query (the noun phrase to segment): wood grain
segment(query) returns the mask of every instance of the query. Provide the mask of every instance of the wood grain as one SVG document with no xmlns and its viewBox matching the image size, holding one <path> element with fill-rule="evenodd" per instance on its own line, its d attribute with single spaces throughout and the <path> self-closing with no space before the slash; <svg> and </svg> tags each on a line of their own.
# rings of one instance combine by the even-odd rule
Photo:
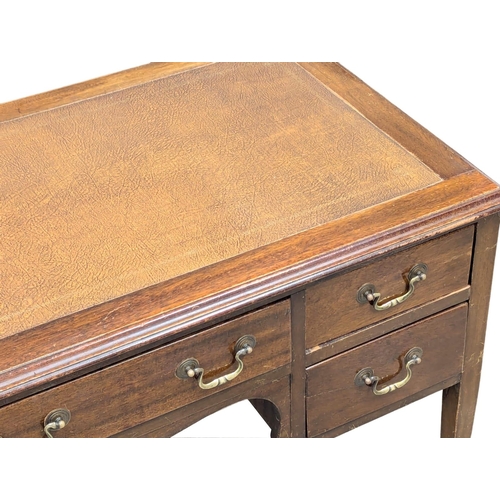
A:
<svg viewBox="0 0 500 500">
<path fill-rule="evenodd" d="M 455 375 L 455 376 L 441 382 L 420 392 L 411 395 L 405 398 L 359 418 L 325 433 L 314 437 L 321 438 L 333 438 L 345 433 L 383 416 L 391 412 L 404 407 L 423 398 L 440 391 L 442 391 L 456 384 L 460 381 L 461 375 Z M 415 433 L 409 428 L 410 435 L 415 436 Z M 430 436 L 426 436 L 426 438 L 430 438 Z"/>
<path fill-rule="evenodd" d="M 454 390 L 444 393 L 443 434 L 470 435 L 479 379 L 490 276 L 498 223 L 480 221 L 500 210 L 500 189 L 466 161 L 339 65 L 173 63 L 152 65 L 0 106 L 0 167 L 9 170 L 0 183 L 2 253 L 0 257 L 0 308 L 4 308 L 0 339 L 0 434 L 40 436 L 42 418 L 55 407 L 69 405 L 74 412 L 71 424 L 58 435 L 168 435 L 232 402 L 248 397 L 273 429 L 273 435 L 305 436 L 304 378 L 305 352 L 304 292 L 326 278 L 341 279 L 378 259 L 395 258 L 397 251 L 417 252 L 419 245 L 478 223 L 476 251 L 464 377 Z M 331 328 L 321 350 L 310 345 L 308 364 L 331 353 L 352 349 L 308 369 L 310 434 L 331 435 L 427 393 L 460 382 L 465 304 L 397 332 L 393 329 L 466 299 L 470 288 L 461 280 L 462 286 L 412 309 L 361 328 L 354 319 L 348 333 L 332 339 Z M 406 342 L 419 338 L 427 354 L 410 386 L 374 403 L 333 397 L 326 378 L 313 379 L 322 370 L 342 383 L 344 372 L 335 372 L 345 359 L 373 359 L 394 378 Z M 231 369 L 233 336 L 263 331 L 255 353 L 245 359 L 244 376 L 210 394 L 170 378 L 176 355 L 202 357 L 214 376 Z M 434 247 L 434 253 L 455 264 L 471 250 L 462 240 L 455 251 Z M 444 289 L 457 277 L 452 265 L 440 282 Z M 398 347 L 391 356 L 387 345 Z M 273 303 L 269 308 L 242 316 Z"/>
<path fill-rule="evenodd" d="M 0 340 L 0 406 L 105 366 L 112 360 L 119 360 L 158 346 L 168 339 L 172 340 L 288 295 L 306 287 L 310 283 L 351 266 L 358 266 L 364 262 L 474 222 L 482 217 L 497 211 L 500 206 L 500 192 L 498 186 L 478 172 L 471 172 L 411 194 L 283 240 L 168 282 L 159 284 L 82 312 Z"/>
<path fill-rule="evenodd" d="M 135 86 L 144 84 L 148 82 L 209 64 L 210 63 L 181 63 L 153 63 L 123 71 L 41 94 L 0 104 L 0 122 L 16 119 L 29 115 L 49 110 L 99 96 L 119 91 Z"/>
<path fill-rule="evenodd" d="M 310 366 L 362 344 L 402 328 L 411 324 L 468 301 L 470 297 L 470 285 L 458 291 L 430 302 L 377 323 L 353 332 L 320 345 L 306 351 L 306 365 Z"/>
<path fill-rule="evenodd" d="M 305 353 L 305 338 L 306 334 L 305 323 L 305 292 L 301 291 L 291 296 L 292 354 L 291 395 L 291 429 L 292 437 L 302 438 L 306 436 L 306 424 L 305 419 L 306 407 L 305 394 L 306 390 Z"/>
<path fill-rule="evenodd" d="M 320 63 L 300 63 L 303 67 L 338 95 L 344 99 L 359 112 L 401 145 L 430 167 L 444 179 L 450 178 L 462 173 L 470 171 L 474 168 L 469 162 L 456 152 L 362 81 L 339 64 L 333 63 Z"/>
<path fill-rule="evenodd" d="M 444 391 L 443 396 L 442 429 L 442 437 L 467 438 L 471 436 L 479 388 L 490 298 L 499 227 L 500 216 L 496 215 L 478 222 L 471 280 L 471 296 L 469 304 L 469 315 L 467 327 L 463 373 L 460 383 Z"/>
<path fill-rule="evenodd" d="M 280 368 L 269 374 L 244 383 L 237 387 L 229 388 L 225 391 L 214 395 L 202 401 L 195 402 L 110 437 L 125 438 L 140 437 L 153 438 L 173 436 L 201 419 L 237 402 L 248 399 L 258 407 L 262 403 L 267 403 L 274 408 L 273 419 L 270 423 L 271 431 L 271 437 L 277 437 L 284 438 L 291 437 L 290 430 L 290 378 L 287 374 L 284 378 L 285 368 Z"/>
<path fill-rule="evenodd" d="M 311 287 L 306 291 L 306 347 L 309 349 L 353 331 L 384 320 L 397 314 L 432 301 L 468 286 L 475 226 L 470 226 L 461 230 L 367 264 L 366 266 L 332 278 Z M 420 263 L 425 263 L 428 267 L 427 280 L 416 285 L 414 294 L 405 302 L 385 311 L 377 311 L 368 303 L 360 304 L 357 300 L 357 293 L 361 286 L 367 283 L 373 284 L 384 299 L 403 295 L 408 289 L 408 273 L 412 267 Z"/>
<path fill-rule="evenodd" d="M 322 434 L 331 429 L 339 427 L 450 378 L 458 375 L 462 372 L 466 323 L 467 319 L 467 305 L 462 305 L 455 308 L 368 343 L 307 369 L 307 428 L 309 437 Z M 414 367 L 412 379 L 407 385 L 395 391 L 382 396 L 375 396 L 369 386 L 358 387 L 353 383 L 357 372 L 366 367 L 373 367 L 376 376 L 381 377 L 381 387 L 403 379 L 405 375 L 403 361 L 404 356 L 412 347 L 420 347 L 423 351 L 422 363 Z"/>
<path fill-rule="evenodd" d="M 161 348 L 5 407 L 0 410 L 0 435 L 4 437 L 43 437 L 43 427 L 39 424 L 49 412 L 57 408 L 68 408 L 72 414 L 71 424 L 57 434 L 61 437 L 105 437 L 199 400 L 281 367 L 289 365 L 291 359 L 290 346 L 290 306 L 287 300 Z M 240 337 L 247 334 L 255 336 L 257 343 L 253 352 L 244 357 L 244 369 L 238 377 L 229 383 L 210 390 L 202 390 L 195 379 L 178 379 L 175 374 L 178 365 L 187 358 L 196 358 L 205 370 L 205 382 L 235 370 L 234 355 L 234 345 Z"/>
</svg>

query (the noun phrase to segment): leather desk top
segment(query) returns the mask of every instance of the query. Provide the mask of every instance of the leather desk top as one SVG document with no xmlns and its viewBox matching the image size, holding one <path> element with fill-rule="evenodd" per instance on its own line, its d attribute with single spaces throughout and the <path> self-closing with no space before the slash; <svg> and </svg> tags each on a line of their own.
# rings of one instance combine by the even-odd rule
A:
<svg viewBox="0 0 500 500">
<path fill-rule="evenodd" d="M 2 205 L 2 285 L 0 296 L 0 336 L 12 334 L 235 256 L 441 181 L 440 177 L 297 64 L 214 64 L 0 124 L 0 158 Z"/>
</svg>

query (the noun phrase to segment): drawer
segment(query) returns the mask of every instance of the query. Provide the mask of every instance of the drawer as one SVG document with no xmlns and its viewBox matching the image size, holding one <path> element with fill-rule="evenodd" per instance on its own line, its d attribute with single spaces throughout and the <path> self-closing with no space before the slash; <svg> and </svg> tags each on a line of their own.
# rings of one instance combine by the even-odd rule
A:
<svg viewBox="0 0 500 500">
<path fill-rule="evenodd" d="M 306 348 L 309 349 L 357 330 L 379 322 L 390 317 L 440 298 L 467 287 L 469 282 L 471 259 L 474 235 L 474 228 L 470 226 L 463 229 L 374 261 L 356 270 L 332 277 L 309 288 L 306 292 Z M 376 293 L 380 293 L 379 305 L 384 305 L 391 299 L 405 295 L 410 289 L 408 277 L 411 271 L 418 263 L 427 265 L 426 280 L 414 283 L 414 292 L 403 302 L 379 312 L 368 302 L 360 303 L 357 299 L 360 288 L 366 284 L 373 284 Z"/>
<path fill-rule="evenodd" d="M 459 375 L 462 370 L 468 306 L 464 304 L 346 352 L 307 369 L 307 424 L 308 436 L 313 437 L 346 424 L 350 422 Z M 376 389 L 381 390 L 393 384 L 404 381 L 407 375 L 405 355 L 414 348 L 422 349 L 421 363 L 410 367 L 412 374 L 411 379 L 402 387 L 382 395 L 375 395 L 372 387 L 363 383 L 355 385 L 357 374 L 365 368 L 371 368 L 375 376 L 380 378 Z"/>
<path fill-rule="evenodd" d="M 60 408 L 71 410 L 71 422 L 64 428 L 55 433 L 53 437 L 100 437 L 109 436 L 225 389 L 290 363 L 290 301 L 283 301 L 209 329 L 150 352 L 25 399 L 0 409 L 0 435 L 4 437 L 40 437 L 44 436 L 42 421 L 51 411 Z M 207 383 L 236 370 L 235 345 L 240 338 L 246 335 L 255 336 L 256 344 L 251 353 L 242 357 L 244 368 L 234 380 L 213 389 L 201 389 L 196 378 L 180 378 L 176 376 L 177 367 L 187 358 L 196 358 L 201 368 L 205 369 L 202 381 Z"/>
</svg>

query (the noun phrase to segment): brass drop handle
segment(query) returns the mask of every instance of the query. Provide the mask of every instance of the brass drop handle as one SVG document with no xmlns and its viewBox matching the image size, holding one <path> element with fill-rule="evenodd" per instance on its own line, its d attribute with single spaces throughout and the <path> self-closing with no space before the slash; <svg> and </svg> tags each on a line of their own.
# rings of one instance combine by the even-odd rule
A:
<svg viewBox="0 0 500 500">
<path fill-rule="evenodd" d="M 57 409 L 52 411 L 45 417 L 44 422 L 44 431 L 45 435 L 49 438 L 53 438 L 52 432 L 57 431 L 65 427 L 69 423 L 71 418 L 71 414 L 69 410 L 65 409 Z"/>
<path fill-rule="evenodd" d="M 406 377 L 399 382 L 392 384 L 378 390 L 378 383 L 380 378 L 374 375 L 374 372 L 372 368 L 365 368 L 361 370 L 356 374 L 355 381 L 355 386 L 371 386 L 374 395 L 381 396 L 394 391 L 403 387 L 409 382 L 412 376 L 411 365 L 421 364 L 423 352 L 422 349 L 418 347 L 414 347 L 407 352 L 404 359 L 406 371 Z"/>
<path fill-rule="evenodd" d="M 228 382 L 235 379 L 242 371 L 244 367 L 243 362 L 241 358 L 246 355 L 251 354 L 256 345 L 256 341 L 254 337 L 250 335 L 246 335 L 237 340 L 234 350 L 235 360 L 238 366 L 234 371 L 226 375 L 224 375 L 208 383 L 203 382 L 203 377 L 205 369 L 201 368 L 199 362 L 194 358 L 190 358 L 183 361 L 177 368 L 175 373 L 177 377 L 181 379 L 194 378 L 198 379 L 198 384 L 200 388 L 205 390 L 215 388 Z"/>
<path fill-rule="evenodd" d="M 399 304 L 404 302 L 414 294 L 415 290 L 415 284 L 426 279 L 427 277 L 428 269 L 426 265 L 421 263 L 414 266 L 408 273 L 408 289 L 405 294 L 379 305 L 381 294 L 376 292 L 375 286 L 369 283 L 364 285 L 358 290 L 357 297 L 357 301 L 362 304 L 367 302 L 371 304 L 376 311 L 384 311 Z"/>
</svg>

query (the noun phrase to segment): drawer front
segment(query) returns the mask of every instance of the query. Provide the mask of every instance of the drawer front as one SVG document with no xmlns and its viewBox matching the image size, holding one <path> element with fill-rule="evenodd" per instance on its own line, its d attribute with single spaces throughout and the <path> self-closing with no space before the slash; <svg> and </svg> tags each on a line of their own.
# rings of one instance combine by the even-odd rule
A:
<svg viewBox="0 0 500 500">
<path fill-rule="evenodd" d="M 449 379 L 460 374 L 462 369 L 468 305 L 464 304 L 332 358 L 307 369 L 307 421 L 308 437 L 317 436 L 329 430 L 339 427 Z M 355 380 L 358 373 L 365 368 L 372 368 L 373 374 L 381 379 L 376 387 L 378 391 L 405 379 L 407 374 L 405 355 L 415 347 L 422 349 L 421 363 L 411 366 L 412 378 L 402 387 L 383 395 L 374 395 L 373 385 L 356 385 Z"/>
<path fill-rule="evenodd" d="M 230 387 L 290 363 L 290 309 L 289 300 L 278 303 L 178 341 L 153 351 L 15 403 L 0 409 L 0 436 L 5 437 L 40 437 L 44 435 L 42 422 L 47 414 L 58 408 L 65 408 L 71 411 L 71 421 L 65 428 L 53 433 L 55 437 L 104 437 L 109 436 Z M 253 335 L 257 342 L 252 352 L 242 358 L 244 366 L 240 374 L 232 381 L 213 389 L 201 389 L 194 378 L 181 379 L 176 376 L 177 367 L 187 358 L 196 358 L 205 371 L 203 378 L 206 383 L 236 370 L 234 350 L 237 340 L 244 335 Z"/>
<path fill-rule="evenodd" d="M 460 290 L 468 286 L 474 233 L 474 228 L 471 226 L 378 260 L 353 271 L 334 277 L 309 288 L 306 293 L 306 347 L 309 349 L 352 332 Z M 359 303 L 357 299 L 360 288 L 365 284 L 373 284 L 376 292 L 382 294 L 378 304 L 383 305 L 387 300 L 402 296 L 410 290 L 408 279 L 409 272 L 416 264 L 424 263 L 428 267 L 426 280 L 415 283 L 413 293 L 403 302 L 383 311 L 376 311 L 370 302 Z"/>
</svg>

